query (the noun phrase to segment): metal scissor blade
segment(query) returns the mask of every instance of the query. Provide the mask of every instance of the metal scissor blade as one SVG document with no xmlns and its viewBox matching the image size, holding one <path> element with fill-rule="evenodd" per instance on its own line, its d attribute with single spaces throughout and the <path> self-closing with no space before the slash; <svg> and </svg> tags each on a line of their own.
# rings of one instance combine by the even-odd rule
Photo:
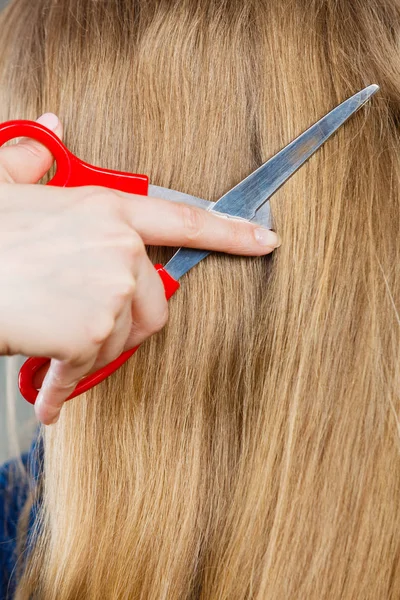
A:
<svg viewBox="0 0 400 600">
<path fill-rule="evenodd" d="M 162 187 L 154 185 L 149 185 L 148 195 L 157 198 L 165 199 L 172 202 L 183 203 L 195 206 L 206 210 L 210 210 L 215 204 L 215 202 L 210 202 L 206 200 L 181 192 L 167 188 Z"/>
<path fill-rule="evenodd" d="M 282 186 L 345 122 L 353 114 L 380 88 L 375 85 L 371 85 L 358 93 L 338 106 L 303 133 L 292 142 L 228 192 L 214 205 L 213 210 L 251 220 L 255 215 L 256 210 Z"/>
<path fill-rule="evenodd" d="M 370 85 L 339 105 L 247 177 L 218 200 L 210 210 L 250 220 L 255 218 L 256 212 L 345 122 L 378 91 L 379 85 Z M 175 279 L 179 278 L 209 254 L 209 251 L 181 248 L 164 267 Z"/>
</svg>

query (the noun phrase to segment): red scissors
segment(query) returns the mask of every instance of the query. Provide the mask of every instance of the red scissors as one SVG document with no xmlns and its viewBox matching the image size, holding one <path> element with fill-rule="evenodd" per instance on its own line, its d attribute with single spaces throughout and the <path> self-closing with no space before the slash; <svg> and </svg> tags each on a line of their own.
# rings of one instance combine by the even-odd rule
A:
<svg viewBox="0 0 400 600">
<path fill-rule="evenodd" d="M 13 139 L 22 136 L 32 138 L 42 143 L 50 150 L 57 164 L 57 172 L 48 185 L 66 187 L 93 185 L 106 187 L 134 194 L 146 195 L 150 192 L 152 196 L 195 205 L 229 215 L 256 221 L 267 227 L 271 226 L 269 199 L 319 148 L 331 135 L 380 88 L 376 85 L 370 85 L 339 105 L 214 203 L 172 190 L 149 185 L 148 176 L 103 169 L 84 162 L 72 154 L 54 133 L 38 123 L 29 121 L 10 121 L 0 125 L 0 146 Z M 208 255 L 209 251 L 184 248 L 180 248 L 165 266 L 158 264 L 154 266 L 163 281 L 166 296 L 168 300 L 180 287 L 177 280 Z M 33 382 L 37 373 L 51 359 L 34 357 L 27 360 L 21 368 L 19 376 L 19 387 L 22 395 L 31 405 L 35 403 L 38 392 Z M 68 399 L 76 397 L 97 385 L 123 365 L 137 350 L 138 346 L 123 353 L 112 362 L 94 373 L 83 378 Z"/>
</svg>

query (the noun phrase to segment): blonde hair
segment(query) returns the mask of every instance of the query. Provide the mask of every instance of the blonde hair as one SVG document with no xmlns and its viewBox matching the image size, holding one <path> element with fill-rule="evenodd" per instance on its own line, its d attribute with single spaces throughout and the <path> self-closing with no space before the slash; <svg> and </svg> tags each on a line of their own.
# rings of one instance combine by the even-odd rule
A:
<svg viewBox="0 0 400 600">
<path fill-rule="evenodd" d="M 20 599 L 230 599 L 384 599 L 400 597 L 400 462 L 399 451 L 400 329 L 399 325 L 400 277 L 399 0 L 119 0 L 111 3 L 91 0 L 14 0 L 1 18 L 1 118 L 35 118 L 44 111 L 57 112 L 65 127 L 66 144 L 81 158 L 105 167 L 147 173 L 153 183 L 214 200 L 339 102 L 369 83 L 379 83 L 382 92 L 350 121 L 272 199 L 275 227 L 283 239 L 281 248 L 268 258 L 209 257 L 182 279 L 182 288 L 171 301 L 168 327 L 148 341 L 121 371 L 84 397 L 68 403 L 57 426 L 46 429 L 42 505 L 39 523 L 16 596 Z M 152 261 L 166 261 L 173 250 L 150 248 Z"/>
</svg>

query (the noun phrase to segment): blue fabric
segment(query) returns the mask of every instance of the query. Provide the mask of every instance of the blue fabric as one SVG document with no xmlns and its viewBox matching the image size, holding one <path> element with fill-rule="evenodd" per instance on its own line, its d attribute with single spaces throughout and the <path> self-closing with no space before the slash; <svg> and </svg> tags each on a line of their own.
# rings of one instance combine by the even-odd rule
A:
<svg viewBox="0 0 400 600">
<path fill-rule="evenodd" d="M 16 573 L 17 561 L 20 566 L 21 557 L 17 558 L 17 529 L 19 517 L 28 497 L 29 490 L 39 475 L 39 457 L 41 450 L 35 441 L 30 452 L 22 456 L 22 461 L 27 473 L 25 477 L 15 460 L 7 463 L 0 467 L 0 600 L 10 600 L 14 594 L 16 583 Z M 32 526 L 35 514 L 32 510 L 30 517 L 30 526 Z"/>
</svg>

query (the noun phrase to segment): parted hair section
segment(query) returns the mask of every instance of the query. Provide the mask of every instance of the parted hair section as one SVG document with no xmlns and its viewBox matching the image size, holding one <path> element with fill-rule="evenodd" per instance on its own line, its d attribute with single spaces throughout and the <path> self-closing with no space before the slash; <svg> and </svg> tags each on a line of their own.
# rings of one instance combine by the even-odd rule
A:
<svg viewBox="0 0 400 600">
<path fill-rule="evenodd" d="M 147 341 L 123 369 L 83 397 L 68 402 L 57 425 L 44 431 L 44 467 L 37 524 L 26 539 L 21 525 L 21 572 L 16 598 L 42 600 L 106 599 L 231 600 L 385 600 L 400 597 L 400 458 L 399 454 L 400 326 L 400 129 L 400 0 L 82 0 L 13 0 L 1 17 L 1 118 L 36 118 L 43 112 L 54 111 L 64 124 L 66 144 L 82 159 L 110 168 L 148 174 L 152 182 L 213 201 L 339 103 L 369 83 L 378 83 L 382 90 L 360 111 L 271 199 L 274 224 L 284 243 L 271 257 L 249 258 L 212 254 L 182 279 L 181 289 L 171 301 L 169 322 L 164 330 Z M 148 248 L 153 262 L 165 262 L 174 250 Z"/>
</svg>

